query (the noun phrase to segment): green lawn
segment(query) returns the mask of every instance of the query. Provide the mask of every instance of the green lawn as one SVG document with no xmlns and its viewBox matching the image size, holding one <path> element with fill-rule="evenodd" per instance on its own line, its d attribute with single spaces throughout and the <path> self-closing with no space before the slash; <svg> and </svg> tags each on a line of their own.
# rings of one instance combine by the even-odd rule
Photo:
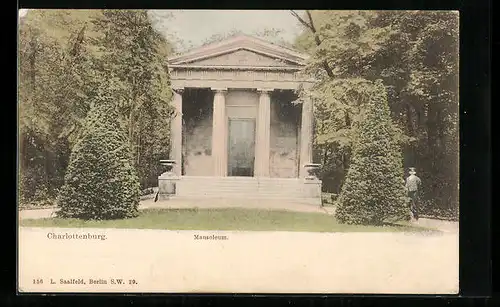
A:
<svg viewBox="0 0 500 307">
<path fill-rule="evenodd" d="M 319 213 L 309 213 L 230 208 L 232 209 L 150 209 L 142 210 L 139 216 L 131 219 L 98 221 L 87 221 L 75 219 L 67 219 L 53 218 L 21 220 L 19 225 L 29 227 L 102 228 L 158 229 L 183 230 L 235 230 L 258 231 L 300 231 L 323 232 L 398 232 L 433 231 L 433 229 L 413 226 L 406 222 L 381 226 L 361 226 L 340 224 L 330 215 Z"/>
</svg>

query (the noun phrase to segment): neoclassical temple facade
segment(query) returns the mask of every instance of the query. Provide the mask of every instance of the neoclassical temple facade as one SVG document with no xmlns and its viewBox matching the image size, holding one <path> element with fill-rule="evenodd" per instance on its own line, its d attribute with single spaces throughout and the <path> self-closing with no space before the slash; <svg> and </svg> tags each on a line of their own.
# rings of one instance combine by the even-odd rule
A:
<svg viewBox="0 0 500 307">
<path fill-rule="evenodd" d="M 171 146 L 170 159 L 177 161 L 173 171 L 180 179 L 178 193 L 183 194 L 205 182 L 224 182 L 223 187 L 230 187 L 229 182 L 241 182 L 246 178 L 245 186 L 257 184 L 276 187 L 276 194 L 281 187 L 289 186 L 290 190 L 300 187 L 307 175 L 304 165 L 312 162 L 313 118 L 313 106 L 310 100 L 298 100 L 297 91 L 302 87 L 312 86 L 312 80 L 302 75 L 301 71 L 307 58 L 305 54 L 250 36 L 236 36 L 221 42 L 208 45 L 168 59 L 176 112 L 171 124 Z M 248 191 L 258 195 L 258 191 Z M 195 183 L 188 186 L 188 182 Z"/>
</svg>

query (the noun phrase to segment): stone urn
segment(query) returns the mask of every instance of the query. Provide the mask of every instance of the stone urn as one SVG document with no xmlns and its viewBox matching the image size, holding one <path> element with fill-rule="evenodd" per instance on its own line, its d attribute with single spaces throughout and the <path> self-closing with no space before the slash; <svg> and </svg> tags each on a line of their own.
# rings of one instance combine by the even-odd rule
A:
<svg viewBox="0 0 500 307">
<path fill-rule="evenodd" d="M 174 165 L 176 164 L 175 160 L 165 159 L 161 160 L 160 161 L 160 165 L 162 166 L 162 170 L 163 170 L 162 176 L 174 176 L 173 169 Z"/>
<path fill-rule="evenodd" d="M 306 179 L 313 180 L 319 180 L 318 176 L 321 165 L 322 164 L 314 163 L 308 163 L 304 165 L 304 169 L 305 168 L 307 174 Z"/>
</svg>

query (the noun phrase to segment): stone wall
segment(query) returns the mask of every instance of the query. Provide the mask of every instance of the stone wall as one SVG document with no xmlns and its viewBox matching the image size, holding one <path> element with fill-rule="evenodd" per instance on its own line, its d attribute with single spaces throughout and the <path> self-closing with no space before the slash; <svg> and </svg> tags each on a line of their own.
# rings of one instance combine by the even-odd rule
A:
<svg viewBox="0 0 500 307">
<path fill-rule="evenodd" d="M 289 178 L 294 178 L 298 177 L 298 165 L 299 161 L 298 140 L 298 123 L 296 119 L 296 108 L 283 106 L 285 105 L 278 100 L 276 100 L 271 102 L 271 117 L 270 146 L 270 177 Z"/>
<path fill-rule="evenodd" d="M 257 109 L 259 101 L 259 97 L 257 92 L 253 91 L 237 90 L 229 90 L 226 95 L 226 113 L 229 118 L 257 118 Z"/>
<path fill-rule="evenodd" d="M 208 92 L 200 92 L 186 95 L 183 100 L 184 125 L 183 134 L 183 175 L 190 176 L 212 176 L 214 172 L 214 165 L 211 154 L 212 136 L 212 110 L 213 96 Z M 289 98 L 283 98 L 278 95 L 272 95 L 271 104 L 270 156 L 270 177 L 281 178 L 298 178 L 299 147 L 300 105 L 295 107 L 290 104 Z M 237 91 L 229 90 L 226 95 L 226 113 L 228 117 L 237 118 L 256 118 L 259 97 L 257 92 L 247 91 Z"/>
<path fill-rule="evenodd" d="M 208 91 L 192 91 L 185 99 L 183 103 L 184 122 L 183 137 L 183 147 L 184 175 L 189 176 L 212 176 L 214 172 L 214 165 L 211 152 L 212 148 L 212 105 L 213 95 Z"/>
</svg>

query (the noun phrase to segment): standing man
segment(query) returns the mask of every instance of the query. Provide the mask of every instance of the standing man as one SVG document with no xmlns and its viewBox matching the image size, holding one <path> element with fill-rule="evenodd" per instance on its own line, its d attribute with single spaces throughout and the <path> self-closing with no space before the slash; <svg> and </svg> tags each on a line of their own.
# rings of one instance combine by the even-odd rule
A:
<svg viewBox="0 0 500 307">
<path fill-rule="evenodd" d="M 408 195 L 408 196 L 411 200 L 410 201 L 410 209 L 414 218 L 418 221 L 419 216 L 418 213 L 418 208 L 419 202 L 418 191 L 420 187 L 421 183 L 421 182 L 420 178 L 416 176 L 416 172 L 414 167 L 411 167 L 409 172 L 410 176 L 407 177 L 406 182 L 406 188 Z"/>
</svg>

